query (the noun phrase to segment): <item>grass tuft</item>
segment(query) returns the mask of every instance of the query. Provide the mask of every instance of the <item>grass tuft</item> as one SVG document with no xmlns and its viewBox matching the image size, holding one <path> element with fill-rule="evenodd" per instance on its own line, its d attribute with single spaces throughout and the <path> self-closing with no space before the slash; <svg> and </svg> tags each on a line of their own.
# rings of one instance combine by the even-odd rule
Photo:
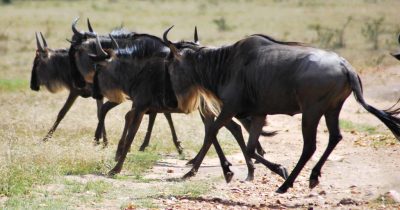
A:
<svg viewBox="0 0 400 210">
<path fill-rule="evenodd" d="M 17 79 L 0 79 L 0 91 L 13 91 L 24 90 L 29 88 L 29 83 L 27 80 Z"/>
</svg>

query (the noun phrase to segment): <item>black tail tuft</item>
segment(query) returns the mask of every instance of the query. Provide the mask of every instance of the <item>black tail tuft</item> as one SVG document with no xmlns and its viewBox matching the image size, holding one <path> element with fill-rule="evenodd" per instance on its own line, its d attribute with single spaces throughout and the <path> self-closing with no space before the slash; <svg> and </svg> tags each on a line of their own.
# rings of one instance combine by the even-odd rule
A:
<svg viewBox="0 0 400 210">
<path fill-rule="evenodd" d="M 362 105 L 366 110 L 374 115 L 379 119 L 389 128 L 396 138 L 400 141 L 400 118 L 396 116 L 400 113 L 400 108 L 395 108 L 394 109 L 395 105 L 390 108 L 390 110 L 379 110 L 371 106 L 366 103 L 363 97 L 361 84 L 361 80 L 355 72 L 352 67 L 348 62 L 344 60 L 342 64 L 347 70 L 348 76 L 356 101 Z"/>
</svg>

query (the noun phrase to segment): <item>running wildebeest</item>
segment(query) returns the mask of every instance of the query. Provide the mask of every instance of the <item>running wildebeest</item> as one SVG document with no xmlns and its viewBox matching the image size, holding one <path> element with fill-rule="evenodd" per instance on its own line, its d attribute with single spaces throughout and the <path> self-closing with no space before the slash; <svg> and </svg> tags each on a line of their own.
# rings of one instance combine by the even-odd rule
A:
<svg viewBox="0 0 400 210">
<path fill-rule="evenodd" d="M 250 135 L 247 147 L 247 153 L 252 158 L 261 159 L 254 151 L 255 143 L 258 138 L 266 115 L 277 114 L 293 115 L 302 113 L 303 150 L 300 159 L 287 179 L 278 189 L 277 193 L 285 193 L 293 184 L 296 178 L 306 163 L 316 150 L 316 135 L 317 127 L 322 116 L 324 116 L 329 132 L 329 143 L 324 153 L 311 172 L 309 183 L 309 188 L 314 188 L 319 182 L 318 178 L 321 174 L 321 168 L 335 147 L 342 138 L 339 127 L 339 114 L 345 101 L 352 91 L 357 102 L 381 121 L 390 129 L 396 138 L 400 141 L 400 119 L 394 115 L 399 113 L 379 110 L 367 104 L 363 98 L 361 80 L 351 65 L 343 58 L 334 53 L 315 48 L 305 46 L 299 43 L 277 41 L 267 36 L 258 34 L 247 37 L 231 45 L 215 48 L 209 48 L 205 47 L 198 50 L 193 50 L 188 48 L 179 50 L 166 36 L 172 27 L 165 31 L 163 38 L 164 42 L 170 47 L 171 53 L 168 57 L 167 66 L 173 88 L 179 104 L 192 100 L 192 95 L 200 91 L 205 92 L 220 100 L 221 109 L 220 113 L 205 135 L 205 145 L 200 152 L 198 159 L 191 170 L 183 177 L 192 177 L 197 171 L 211 143 L 215 141 L 219 129 L 235 116 L 252 116 Z M 270 165 L 271 169 L 278 166 Z"/>
<path fill-rule="evenodd" d="M 165 56 L 169 54 L 169 48 L 165 46 L 160 38 L 146 34 L 136 34 L 137 41 L 131 47 L 120 49 L 117 44 L 111 37 L 115 50 L 111 49 L 103 49 L 98 37 L 95 41 L 90 40 L 96 47 L 96 55 L 88 54 L 96 64 L 96 72 L 94 80 L 94 95 L 103 95 L 108 98 L 109 93 L 113 97 L 115 86 L 119 85 L 121 91 L 132 99 L 132 110 L 126 114 L 126 126 L 128 129 L 125 139 L 121 139 L 118 145 L 116 156 L 117 164 L 108 174 L 113 175 L 121 171 L 125 158 L 135 136 L 143 116 L 146 113 L 162 113 L 166 112 L 175 113 L 186 113 L 198 108 L 200 100 L 198 95 L 194 97 L 192 101 L 186 103 L 188 109 L 179 109 L 177 100 L 171 86 L 169 76 L 165 68 Z M 245 149 L 245 145 L 240 126 L 231 120 L 225 126 L 234 136 L 242 150 L 245 157 L 248 168 L 248 180 L 253 180 L 254 167 L 252 161 L 246 156 Z M 226 181 L 229 182 L 233 175 L 229 168 L 230 165 L 223 153 L 217 141 L 213 142 L 219 157 Z M 208 109 L 203 111 L 204 116 L 203 120 L 206 132 L 209 128 L 210 123 L 214 120 L 214 117 Z M 279 173 L 283 178 L 287 175 L 286 169 L 281 166 Z M 202 102 L 207 103 L 207 99 Z"/>
<path fill-rule="evenodd" d="M 89 18 L 87 21 L 89 32 L 82 32 L 76 29 L 76 25 L 79 19 L 77 17 L 72 24 L 72 30 L 74 33 L 71 42 L 69 53 L 72 70 L 72 76 L 75 87 L 80 88 L 85 87 L 86 84 L 93 84 L 94 68 L 94 64 L 84 52 L 91 50 L 84 47 L 87 45 L 81 45 L 84 43 L 90 38 L 94 38 L 96 35 L 90 23 Z M 104 125 L 104 120 L 108 111 L 125 101 L 126 97 L 116 92 L 115 95 L 100 108 L 99 121 L 95 134 L 95 140 L 97 143 L 102 135 L 103 130 L 101 129 Z M 128 32 L 121 30 L 116 30 L 112 32 L 121 46 L 129 46 L 132 41 L 132 36 L 136 33 L 132 32 Z M 156 118 L 157 113 L 151 113 L 149 116 L 149 121 L 146 136 L 139 150 L 143 152 L 149 144 L 153 126 Z M 182 154 L 182 148 L 176 134 L 172 119 L 170 113 L 164 113 L 170 128 L 174 144 L 179 154 Z M 103 45 L 111 47 L 111 42 L 108 36 L 100 36 Z"/>
<path fill-rule="evenodd" d="M 51 93 L 55 93 L 63 89 L 69 90 L 69 94 L 67 100 L 58 114 L 55 122 L 42 141 L 46 141 L 51 138 L 57 127 L 66 114 L 74 103 L 78 96 L 86 98 L 91 96 L 91 87 L 88 85 L 79 89 L 74 87 L 72 83 L 70 61 L 69 63 L 68 49 L 52 49 L 48 47 L 45 39 L 41 32 L 40 34 L 43 45 L 39 42 L 38 34 L 35 34 L 37 47 L 36 53 L 31 74 L 30 88 L 35 91 L 39 91 L 41 85 L 45 86 Z M 97 100 L 97 107 L 99 111 L 102 104 L 102 100 Z M 104 141 L 107 142 L 106 134 L 104 131 L 103 136 Z"/>
</svg>

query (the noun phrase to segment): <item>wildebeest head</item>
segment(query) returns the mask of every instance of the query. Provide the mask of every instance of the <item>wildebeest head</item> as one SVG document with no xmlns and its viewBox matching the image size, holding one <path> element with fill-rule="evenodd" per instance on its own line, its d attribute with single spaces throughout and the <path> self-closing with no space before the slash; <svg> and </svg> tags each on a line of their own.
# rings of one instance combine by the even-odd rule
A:
<svg viewBox="0 0 400 210">
<path fill-rule="evenodd" d="M 70 77 L 69 72 L 70 66 L 68 60 L 68 55 L 66 49 L 58 49 L 54 50 L 49 48 L 45 39 L 41 32 L 40 34 L 43 44 L 43 46 L 40 42 L 38 34 L 36 32 L 36 40 L 37 48 L 32 70 L 31 75 L 30 88 L 35 91 L 39 90 L 41 85 L 44 85 L 49 91 L 54 93 L 63 88 L 70 88 Z"/>
<path fill-rule="evenodd" d="M 195 53 L 202 48 L 198 43 L 197 27 L 195 30 L 195 42 L 191 45 L 170 42 L 167 37 L 168 33 L 172 28 L 172 26 L 163 33 L 163 41 L 170 49 L 170 53 L 166 59 L 166 63 L 171 80 L 172 86 L 177 98 L 180 109 L 185 112 L 190 112 L 197 108 L 199 101 L 201 95 L 205 103 L 206 107 L 200 107 L 200 111 L 212 112 L 216 115 L 220 109 L 220 101 L 210 92 L 202 87 L 202 85 L 197 83 L 198 79 L 196 60 L 201 59 L 201 54 Z"/>
<path fill-rule="evenodd" d="M 93 74 L 90 74 L 91 70 L 93 65 L 88 57 L 85 53 L 87 49 L 81 45 L 84 43 L 90 38 L 94 38 L 96 35 L 90 23 L 88 18 L 87 21 L 89 32 L 79 31 L 76 27 L 77 21 L 78 23 L 79 18 L 76 18 L 72 23 L 72 27 L 73 35 L 70 41 L 71 44 L 69 52 L 70 61 L 72 69 L 71 70 L 71 74 L 73 81 L 74 85 L 79 88 L 85 87 L 86 83 L 92 81 Z"/>
</svg>

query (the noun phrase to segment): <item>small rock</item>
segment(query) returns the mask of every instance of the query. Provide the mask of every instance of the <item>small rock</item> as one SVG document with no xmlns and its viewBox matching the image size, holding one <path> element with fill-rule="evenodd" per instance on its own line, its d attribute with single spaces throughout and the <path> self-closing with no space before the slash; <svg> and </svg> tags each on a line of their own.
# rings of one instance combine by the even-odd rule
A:
<svg viewBox="0 0 400 210">
<path fill-rule="evenodd" d="M 326 192 L 323 190 L 318 193 L 320 195 L 326 195 Z"/>
<path fill-rule="evenodd" d="M 399 203 L 400 203 L 400 195 L 397 191 L 393 190 L 391 190 L 387 193 L 386 193 L 388 197 L 392 199 L 394 202 Z"/>
<path fill-rule="evenodd" d="M 350 198 L 344 198 L 337 204 L 340 205 L 357 205 L 357 202 Z"/>
<path fill-rule="evenodd" d="M 168 168 L 167 173 L 173 173 L 175 171 L 171 169 L 169 169 Z"/>
</svg>

